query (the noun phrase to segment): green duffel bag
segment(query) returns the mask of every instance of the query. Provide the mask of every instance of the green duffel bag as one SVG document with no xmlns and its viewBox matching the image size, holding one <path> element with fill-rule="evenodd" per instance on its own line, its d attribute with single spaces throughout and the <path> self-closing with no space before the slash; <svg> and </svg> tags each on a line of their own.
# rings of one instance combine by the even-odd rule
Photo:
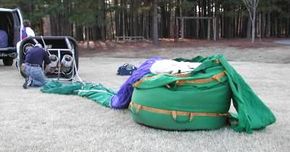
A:
<svg viewBox="0 0 290 152">
<path fill-rule="evenodd" d="M 189 130 L 212 129 L 220 128 L 228 124 L 229 109 L 231 100 L 231 92 L 227 77 L 223 68 L 218 61 L 213 60 L 208 62 L 206 66 L 202 66 L 195 72 L 185 75 L 157 74 L 158 75 L 153 74 L 147 75 L 133 85 L 134 89 L 129 109 L 130 108 L 133 119 L 138 123 L 157 128 L 172 130 Z"/>
</svg>

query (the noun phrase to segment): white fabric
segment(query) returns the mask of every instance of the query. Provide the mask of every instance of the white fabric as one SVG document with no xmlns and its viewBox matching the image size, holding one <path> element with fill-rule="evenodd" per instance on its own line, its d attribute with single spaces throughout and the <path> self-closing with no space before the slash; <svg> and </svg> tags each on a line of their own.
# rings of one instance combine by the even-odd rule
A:
<svg viewBox="0 0 290 152">
<path fill-rule="evenodd" d="M 25 27 L 26 33 L 27 33 L 27 37 L 34 37 L 35 36 L 35 32 L 29 27 Z"/>
<path fill-rule="evenodd" d="M 34 47 L 38 47 L 42 48 L 42 45 L 39 43 L 38 43 L 34 45 L 36 46 Z"/>
<path fill-rule="evenodd" d="M 202 63 L 196 62 L 179 62 L 172 60 L 161 60 L 157 61 L 152 65 L 150 69 L 151 73 L 157 74 L 166 73 L 172 74 L 183 73 L 191 72 L 192 71 L 200 65 Z"/>
</svg>

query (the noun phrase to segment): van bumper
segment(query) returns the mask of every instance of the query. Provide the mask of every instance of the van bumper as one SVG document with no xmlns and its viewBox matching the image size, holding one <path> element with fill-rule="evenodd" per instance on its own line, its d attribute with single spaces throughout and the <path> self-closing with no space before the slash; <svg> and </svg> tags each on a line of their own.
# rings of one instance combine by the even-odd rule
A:
<svg viewBox="0 0 290 152">
<path fill-rule="evenodd" d="M 16 58 L 17 56 L 16 48 L 14 47 L 10 47 L 6 48 L 0 48 L 0 58 L 4 58 L 8 57 L 12 58 Z"/>
</svg>

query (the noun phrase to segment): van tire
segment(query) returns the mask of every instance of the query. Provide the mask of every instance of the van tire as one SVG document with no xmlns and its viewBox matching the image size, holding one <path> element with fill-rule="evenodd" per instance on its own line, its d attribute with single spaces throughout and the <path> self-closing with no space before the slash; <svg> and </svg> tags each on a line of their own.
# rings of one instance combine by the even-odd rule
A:
<svg viewBox="0 0 290 152">
<path fill-rule="evenodd" d="M 13 58 L 7 57 L 9 58 L 3 58 L 4 67 L 5 66 L 12 66 L 13 62 Z"/>
</svg>

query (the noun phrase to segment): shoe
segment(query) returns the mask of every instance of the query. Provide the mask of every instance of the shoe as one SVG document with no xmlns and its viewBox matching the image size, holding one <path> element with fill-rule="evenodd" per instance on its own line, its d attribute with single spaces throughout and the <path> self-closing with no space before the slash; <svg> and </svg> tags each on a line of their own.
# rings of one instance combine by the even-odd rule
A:
<svg viewBox="0 0 290 152">
<path fill-rule="evenodd" d="M 26 89 L 27 89 L 29 85 L 30 87 L 31 83 L 31 80 L 29 78 L 25 78 L 25 83 L 24 81 L 23 88 Z"/>
</svg>

